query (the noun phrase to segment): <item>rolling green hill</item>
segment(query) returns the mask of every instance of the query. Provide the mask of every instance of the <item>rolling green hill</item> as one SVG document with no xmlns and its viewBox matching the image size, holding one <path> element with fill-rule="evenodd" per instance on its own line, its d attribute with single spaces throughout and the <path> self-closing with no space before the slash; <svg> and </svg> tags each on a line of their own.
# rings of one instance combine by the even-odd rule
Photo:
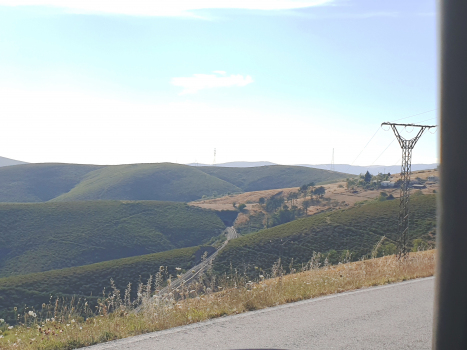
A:
<svg viewBox="0 0 467 350">
<path fill-rule="evenodd" d="M 168 273 L 175 277 L 176 273 L 175 267 L 179 267 L 186 270 L 195 264 L 195 253 L 202 247 L 190 247 L 159 253 L 108 261 L 85 266 L 76 267 L 24 275 L 0 278 L 0 317 L 11 323 L 15 323 L 13 308 L 18 306 L 18 312 L 22 313 L 25 304 L 40 311 L 42 303 L 48 304 L 52 295 L 67 297 L 75 296 L 80 297 L 85 297 L 92 302 L 96 300 L 96 296 L 101 296 L 104 288 L 109 291 L 111 277 L 114 281 L 116 286 L 121 290 L 125 289 L 128 283 L 132 283 L 134 293 L 139 282 L 145 283 L 150 275 L 154 276 L 159 270 L 160 265 L 167 267 Z"/>
<path fill-rule="evenodd" d="M 81 181 L 87 173 L 100 168 L 102 166 L 89 165 L 67 164 L 28 164 L 0 167 L 0 202 L 42 202 L 47 201 L 69 191 Z"/>
<path fill-rule="evenodd" d="M 318 169 L 307 167 L 279 165 L 243 168 L 215 167 L 200 167 L 199 169 L 211 175 L 233 184 L 246 192 L 274 189 L 296 187 L 313 182 L 317 183 L 331 181 L 346 178 L 347 174 Z"/>
<path fill-rule="evenodd" d="M 305 167 L 279 165 L 247 168 L 199 167 L 168 163 L 159 163 L 155 164 L 142 164 L 107 166 L 67 164 L 30 164 L 4 167 L 0 167 L 0 202 L 32 202 L 94 200 L 157 200 L 187 202 L 205 197 L 250 191 L 294 187 L 313 182 L 317 183 L 345 178 L 346 174 Z"/>
<path fill-rule="evenodd" d="M 115 259 L 164 251 L 183 247 L 196 246 L 220 234 L 226 228 L 221 219 L 213 212 L 181 203 L 146 201 L 135 202 L 121 201 L 78 201 L 60 203 L 0 204 L 0 277 L 44 271 L 88 264 Z"/>
<path fill-rule="evenodd" d="M 383 235 L 391 239 L 396 239 L 399 201 L 374 202 L 349 209 L 315 215 L 241 237 L 230 242 L 214 261 L 214 270 L 219 273 L 228 272 L 231 264 L 241 272 L 254 273 L 255 267 L 269 270 L 274 263 L 280 256 L 284 266 L 288 266 L 293 257 L 296 268 L 310 260 L 313 252 L 329 253 L 332 249 L 336 251 L 331 258 L 336 260 L 331 262 L 336 263 L 339 256 L 344 250 L 352 251 L 354 259 L 358 259 L 364 255 L 369 254 Z M 426 241 L 434 241 L 436 218 L 436 201 L 434 195 L 412 196 L 410 205 L 411 215 L 410 240 L 420 238 Z M 388 239 L 383 248 L 390 248 Z"/>
<path fill-rule="evenodd" d="M 203 172 L 194 167 L 176 164 L 161 163 L 159 164 L 140 164 L 130 165 L 108 166 L 90 173 L 75 187 L 69 192 L 57 197 L 53 201 L 90 200 L 123 200 L 165 200 L 186 202 L 198 199 L 205 195 L 209 196 L 215 193 L 222 194 L 232 192 L 241 192 L 241 189 L 232 184 Z"/>
</svg>

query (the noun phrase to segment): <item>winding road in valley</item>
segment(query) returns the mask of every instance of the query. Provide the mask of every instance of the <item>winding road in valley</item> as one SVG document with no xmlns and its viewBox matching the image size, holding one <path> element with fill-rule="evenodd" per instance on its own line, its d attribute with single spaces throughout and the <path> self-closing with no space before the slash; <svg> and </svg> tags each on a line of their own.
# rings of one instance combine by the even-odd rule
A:
<svg viewBox="0 0 467 350">
<path fill-rule="evenodd" d="M 175 289 L 179 287 L 183 283 L 188 284 L 195 280 L 195 277 L 199 276 L 208 269 L 210 263 L 227 244 L 230 240 L 239 237 L 239 236 L 234 227 L 227 227 L 225 231 L 226 240 L 220 248 L 212 254 L 199 264 L 192 268 L 184 274 L 179 278 L 173 281 L 170 287 L 166 287 L 162 289 L 160 293 L 163 294 L 169 292 L 169 289 Z"/>
<path fill-rule="evenodd" d="M 88 350 L 159 349 L 169 350 L 174 349 L 198 350 L 203 349 L 295 349 L 299 350 L 322 349 L 431 349 L 434 288 L 434 277 L 426 278 L 332 295 L 212 320 L 89 347 Z"/>
</svg>

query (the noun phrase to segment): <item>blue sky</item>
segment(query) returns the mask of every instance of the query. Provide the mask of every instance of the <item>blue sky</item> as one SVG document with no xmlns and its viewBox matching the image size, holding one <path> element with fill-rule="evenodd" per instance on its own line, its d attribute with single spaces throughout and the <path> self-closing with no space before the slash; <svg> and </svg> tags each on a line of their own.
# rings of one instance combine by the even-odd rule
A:
<svg viewBox="0 0 467 350">
<path fill-rule="evenodd" d="M 146 162 L 213 163 L 213 148 L 217 149 L 217 162 L 266 160 L 283 164 L 309 164 L 330 163 L 333 147 L 336 163 L 393 165 L 400 161 L 400 149 L 395 141 L 381 154 L 394 138 L 391 132 L 380 130 L 357 159 L 358 155 L 381 123 L 419 114 L 403 121 L 435 124 L 437 101 L 437 76 L 436 7 L 434 1 L 398 1 L 350 0 L 318 1 L 271 0 L 267 1 L 195 0 L 188 2 L 173 0 L 170 8 L 160 2 L 142 0 L 116 1 L 0 0 L 0 111 L 3 126 L 0 155 L 31 162 L 65 162 L 111 164 Z M 414 151 L 413 163 L 433 163 L 437 161 L 437 135 L 425 134 Z"/>
</svg>

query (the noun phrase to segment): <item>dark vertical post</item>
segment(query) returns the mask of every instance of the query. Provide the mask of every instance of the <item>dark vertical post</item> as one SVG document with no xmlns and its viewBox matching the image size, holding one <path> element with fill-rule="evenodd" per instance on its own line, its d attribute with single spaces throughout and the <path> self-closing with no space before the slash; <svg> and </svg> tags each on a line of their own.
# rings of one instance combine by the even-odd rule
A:
<svg viewBox="0 0 467 350">
<path fill-rule="evenodd" d="M 441 183 L 438 214 L 436 293 L 433 341 L 433 349 L 467 349 L 467 1 L 457 0 L 440 0 L 440 20 L 441 67 L 440 76 L 440 146 L 441 166 L 440 179 Z"/>
</svg>

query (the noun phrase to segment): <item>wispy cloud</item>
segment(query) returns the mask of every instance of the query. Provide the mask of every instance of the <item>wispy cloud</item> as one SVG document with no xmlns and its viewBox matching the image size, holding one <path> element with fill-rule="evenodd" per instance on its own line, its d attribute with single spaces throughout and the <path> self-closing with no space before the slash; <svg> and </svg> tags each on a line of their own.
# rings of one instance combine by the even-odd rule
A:
<svg viewBox="0 0 467 350">
<path fill-rule="evenodd" d="M 286 13 L 291 16 L 315 19 L 317 20 L 338 19 L 365 19 L 381 17 L 390 18 L 395 18 L 401 15 L 397 12 L 372 12 L 350 13 L 336 13 L 318 14 L 301 11 L 297 9 L 295 10 L 290 10 Z"/>
<path fill-rule="evenodd" d="M 234 87 L 232 86 L 243 87 L 253 82 L 252 76 L 234 75 L 227 76 L 225 71 L 214 71 L 215 74 L 195 74 L 191 77 L 176 77 L 171 79 L 171 84 L 175 86 L 182 87 L 183 89 L 180 95 L 193 94 L 201 90 L 206 89 L 225 87 Z"/>
<path fill-rule="evenodd" d="M 0 6 L 45 6 L 62 8 L 68 11 L 82 13 L 101 13 L 120 14 L 142 16 L 191 16 L 190 11 L 205 9 L 237 9 L 260 10 L 286 10 L 304 8 L 313 6 L 317 6 L 332 2 L 335 0 L 187 0 L 115 0 L 111 1 L 105 0 L 0 0 Z"/>
<path fill-rule="evenodd" d="M 434 12 L 421 12 L 416 14 L 418 15 L 416 16 L 425 17 L 435 17 L 436 15 L 436 13 Z"/>
</svg>

